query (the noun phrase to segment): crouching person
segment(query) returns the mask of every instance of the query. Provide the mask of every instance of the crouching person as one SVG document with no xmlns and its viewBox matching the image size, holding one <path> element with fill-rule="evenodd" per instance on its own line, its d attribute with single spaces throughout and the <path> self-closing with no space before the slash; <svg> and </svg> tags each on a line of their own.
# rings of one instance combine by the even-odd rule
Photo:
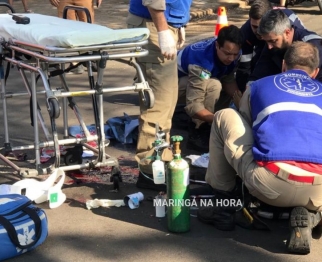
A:
<svg viewBox="0 0 322 262">
<path fill-rule="evenodd" d="M 236 199 L 235 190 L 236 174 L 242 179 L 250 194 L 267 204 L 279 207 L 291 207 L 290 222 L 290 233 L 287 243 L 288 252 L 306 254 L 310 252 L 312 229 L 321 221 L 322 201 L 322 126 L 318 124 L 322 122 L 322 84 L 314 79 L 319 71 L 319 51 L 314 45 L 304 42 L 294 42 L 285 53 L 283 64 L 283 73 L 258 80 L 252 83 L 246 90 L 240 102 L 239 112 L 232 109 L 224 109 L 215 114 L 211 130 L 210 141 L 209 164 L 206 176 L 206 180 L 214 190 L 216 198 Z M 234 213 L 231 208 L 217 207 L 203 207 L 198 210 L 198 217 L 201 221 L 214 224 L 218 229 L 230 230 L 234 228 Z"/>
<path fill-rule="evenodd" d="M 219 31 L 218 38 L 213 38 L 200 41 L 186 47 L 178 52 L 178 67 L 179 87 L 178 104 L 184 104 L 186 113 L 191 117 L 191 121 L 189 125 L 189 135 L 188 146 L 203 153 L 209 152 L 209 136 L 211 124 L 213 120 L 213 113 L 220 108 L 227 108 L 235 92 L 239 92 L 234 76 L 241 54 L 242 36 L 240 29 L 233 25 L 224 27 Z"/>
</svg>

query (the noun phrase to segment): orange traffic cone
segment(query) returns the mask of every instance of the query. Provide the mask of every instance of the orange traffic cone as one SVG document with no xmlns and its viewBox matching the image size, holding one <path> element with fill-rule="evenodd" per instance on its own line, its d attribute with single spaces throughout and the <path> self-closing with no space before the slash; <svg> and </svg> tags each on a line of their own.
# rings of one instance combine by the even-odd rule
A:
<svg viewBox="0 0 322 262">
<path fill-rule="evenodd" d="M 224 7 L 219 7 L 217 11 L 217 23 L 215 28 L 215 32 L 214 33 L 215 37 L 218 37 L 219 30 L 224 27 L 227 26 L 228 26 L 228 21 L 226 13 L 226 8 Z"/>
</svg>

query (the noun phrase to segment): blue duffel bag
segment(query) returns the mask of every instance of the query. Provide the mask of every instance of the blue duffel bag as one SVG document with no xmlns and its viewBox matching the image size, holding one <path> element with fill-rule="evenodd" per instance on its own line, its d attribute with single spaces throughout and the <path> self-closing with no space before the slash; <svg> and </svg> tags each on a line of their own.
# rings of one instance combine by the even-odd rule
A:
<svg viewBox="0 0 322 262">
<path fill-rule="evenodd" d="M 33 249 L 43 243 L 48 234 L 48 226 L 46 214 L 43 210 L 33 205 L 31 200 L 25 196 L 17 194 L 8 194 L 6 195 L 0 195 L 0 260 L 1 260 L 17 256 Z"/>
</svg>

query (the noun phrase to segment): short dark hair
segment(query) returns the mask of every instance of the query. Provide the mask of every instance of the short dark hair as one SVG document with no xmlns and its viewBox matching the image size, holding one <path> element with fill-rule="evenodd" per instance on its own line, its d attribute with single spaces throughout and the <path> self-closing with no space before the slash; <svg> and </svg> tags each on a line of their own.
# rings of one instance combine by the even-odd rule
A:
<svg viewBox="0 0 322 262">
<path fill-rule="evenodd" d="M 264 15 L 266 13 L 270 10 L 273 9 L 273 5 L 267 0 L 255 0 L 251 6 L 249 12 L 249 18 L 251 18 L 255 20 L 257 20 L 261 19 Z"/>
<path fill-rule="evenodd" d="M 237 26 L 233 25 L 228 25 L 230 26 L 226 26 L 220 29 L 218 35 L 217 42 L 220 48 L 221 47 L 224 45 L 225 41 L 228 41 L 236 44 L 241 47 L 243 42 L 243 39 L 241 31 Z"/>
<path fill-rule="evenodd" d="M 312 73 L 315 69 L 319 67 L 319 61 L 320 63 L 319 55 L 319 51 L 317 47 L 311 43 L 308 42 L 296 41 L 292 43 L 292 44 L 287 50 L 284 56 L 284 60 L 287 68 L 288 70 L 293 69 L 302 69 L 306 71 L 308 73 Z"/>
</svg>

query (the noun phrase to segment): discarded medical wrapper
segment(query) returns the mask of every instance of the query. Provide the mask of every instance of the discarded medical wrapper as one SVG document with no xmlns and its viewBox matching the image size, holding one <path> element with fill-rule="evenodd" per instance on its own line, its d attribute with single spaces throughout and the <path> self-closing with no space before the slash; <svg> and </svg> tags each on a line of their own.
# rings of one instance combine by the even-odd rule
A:
<svg viewBox="0 0 322 262">
<path fill-rule="evenodd" d="M 191 159 L 191 164 L 195 166 L 206 168 L 208 167 L 209 161 L 209 153 L 206 153 L 201 155 L 190 155 L 185 158 L 187 158 Z"/>
<path fill-rule="evenodd" d="M 144 195 L 140 192 L 139 192 L 125 196 L 124 201 L 124 203 L 130 207 L 131 209 L 135 209 L 139 207 L 139 203 L 144 199 Z"/>
<path fill-rule="evenodd" d="M 12 185 L 1 185 L 0 194 L 17 194 L 24 195 L 37 204 L 39 204 L 49 200 L 49 208 L 55 208 L 59 206 L 66 201 L 66 196 L 61 189 L 65 179 L 65 174 L 63 170 L 59 169 L 55 169 L 55 171 L 44 181 L 39 181 L 35 179 L 29 178 L 21 180 Z M 26 193 L 22 194 L 23 190 Z"/>
<path fill-rule="evenodd" d="M 115 207 L 125 206 L 124 200 L 118 200 L 100 199 L 96 199 L 92 200 L 87 200 L 86 202 L 86 206 L 89 210 L 93 208 L 104 207 L 108 207 L 117 206 Z"/>
</svg>

